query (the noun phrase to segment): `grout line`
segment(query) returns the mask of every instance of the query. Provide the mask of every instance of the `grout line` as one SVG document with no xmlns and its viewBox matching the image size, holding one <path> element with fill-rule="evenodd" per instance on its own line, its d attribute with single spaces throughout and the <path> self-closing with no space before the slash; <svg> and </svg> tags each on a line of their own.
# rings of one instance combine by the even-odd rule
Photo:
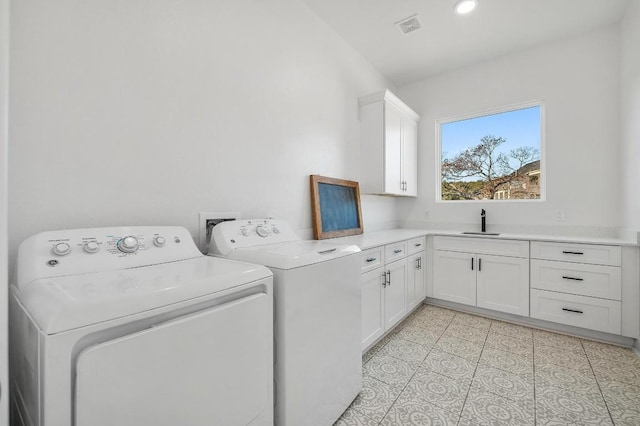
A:
<svg viewBox="0 0 640 426">
<path fill-rule="evenodd" d="M 610 410 L 607 402 L 601 387 L 597 376 L 596 376 L 588 354 L 585 349 L 583 341 L 581 339 L 580 343 L 582 347 L 586 357 L 589 364 L 589 366 L 596 382 L 601 397 L 604 403 L 607 410 L 607 412 L 611 421 L 611 423 L 615 425 L 615 422 Z"/>
</svg>

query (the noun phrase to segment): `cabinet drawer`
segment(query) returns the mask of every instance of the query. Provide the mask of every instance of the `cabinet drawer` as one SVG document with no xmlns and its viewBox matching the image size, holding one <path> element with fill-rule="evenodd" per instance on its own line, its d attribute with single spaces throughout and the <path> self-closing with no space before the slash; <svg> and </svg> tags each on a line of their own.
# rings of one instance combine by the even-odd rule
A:
<svg viewBox="0 0 640 426">
<path fill-rule="evenodd" d="M 408 240 L 408 254 L 412 254 L 425 250 L 426 246 L 426 237 L 422 236 L 424 237 L 420 237 Z"/>
<path fill-rule="evenodd" d="M 384 254 L 386 263 L 389 263 L 407 256 L 407 241 L 403 241 L 397 243 L 386 245 Z"/>
<path fill-rule="evenodd" d="M 434 239 L 434 249 L 452 251 L 516 257 L 520 257 L 524 258 L 529 257 L 529 242 L 517 240 L 473 238 L 458 237 L 436 236 Z"/>
<path fill-rule="evenodd" d="M 531 259 L 531 287 L 538 289 L 616 300 L 621 300 L 621 268 L 613 266 L 608 266 L 550 261 Z"/>
<path fill-rule="evenodd" d="M 621 333 L 621 302 L 589 297 L 531 289 L 531 304 L 530 317 L 593 330 L 617 334 Z"/>
<path fill-rule="evenodd" d="M 548 242 L 533 241 L 531 244 L 531 257 L 536 259 L 551 260 L 616 266 L 621 266 L 621 246 L 615 246 L 584 244 Z"/>
<path fill-rule="evenodd" d="M 361 273 L 364 273 L 384 265 L 384 246 L 369 249 L 362 251 L 361 256 Z"/>
</svg>

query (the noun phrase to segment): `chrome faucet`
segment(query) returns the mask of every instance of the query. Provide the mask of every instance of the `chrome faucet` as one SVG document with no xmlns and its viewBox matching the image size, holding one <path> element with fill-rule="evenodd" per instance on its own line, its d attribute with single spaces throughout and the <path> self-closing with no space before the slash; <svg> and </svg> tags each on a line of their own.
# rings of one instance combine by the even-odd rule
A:
<svg viewBox="0 0 640 426">
<path fill-rule="evenodd" d="M 485 209 L 482 209 L 481 212 L 481 232 L 486 232 L 486 213 Z"/>
</svg>

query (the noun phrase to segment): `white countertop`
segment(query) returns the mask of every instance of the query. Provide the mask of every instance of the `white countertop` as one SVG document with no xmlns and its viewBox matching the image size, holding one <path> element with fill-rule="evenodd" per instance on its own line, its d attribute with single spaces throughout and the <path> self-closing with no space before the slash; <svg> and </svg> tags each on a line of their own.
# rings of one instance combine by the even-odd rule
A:
<svg viewBox="0 0 640 426">
<path fill-rule="evenodd" d="M 363 234 L 333 239 L 330 241 L 357 245 L 363 250 L 379 246 L 422 236 L 451 236 L 471 238 L 494 239 L 504 239 L 534 241 L 544 241 L 609 245 L 630 246 L 638 246 L 637 242 L 633 241 L 616 238 L 582 237 L 576 236 L 554 235 L 502 233 L 498 235 L 489 235 L 463 234 L 462 231 L 442 230 L 416 229 L 397 228 L 388 230 L 369 232 L 364 232 Z"/>
</svg>

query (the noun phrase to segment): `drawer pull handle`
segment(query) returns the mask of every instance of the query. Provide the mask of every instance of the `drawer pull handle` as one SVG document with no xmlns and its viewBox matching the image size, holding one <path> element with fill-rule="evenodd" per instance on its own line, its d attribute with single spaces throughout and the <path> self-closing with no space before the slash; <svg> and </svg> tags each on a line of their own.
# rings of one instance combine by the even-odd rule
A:
<svg viewBox="0 0 640 426">
<path fill-rule="evenodd" d="M 390 286 L 391 286 L 391 280 L 390 271 L 388 271 L 386 272 L 387 280 L 387 285 Z"/>
<path fill-rule="evenodd" d="M 378 259 L 374 257 L 372 258 L 367 258 L 366 261 L 367 262 L 369 263 L 374 261 Z"/>
<path fill-rule="evenodd" d="M 328 254 L 336 251 L 338 249 L 336 248 L 332 248 L 334 249 L 329 249 L 321 251 L 318 251 L 318 254 L 325 255 L 323 254 Z"/>
<path fill-rule="evenodd" d="M 415 247 L 419 247 L 422 246 L 422 243 L 417 243 L 416 242 Z"/>
<path fill-rule="evenodd" d="M 474 259 L 472 256 L 471 261 L 471 270 L 474 270 Z"/>
<path fill-rule="evenodd" d="M 387 284 L 387 278 L 386 280 L 387 275 L 386 272 L 384 272 L 382 273 L 383 283 L 383 287 L 386 288 Z"/>
<path fill-rule="evenodd" d="M 568 276 L 564 276 L 561 278 L 568 280 L 580 281 L 584 281 L 584 279 L 582 278 L 572 277 Z"/>
<path fill-rule="evenodd" d="M 571 251 L 564 251 L 561 253 L 566 254 L 583 255 L 585 254 L 583 252 Z"/>
<path fill-rule="evenodd" d="M 396 254 L 400 253 L 404 250 L 400 249 L 395 249 L 394 252 Z"/>
<path fill-rule="evenodd" d="M 580 310 L 571 309 L 567 308 L 562 308 L 563 311 L 571 312 L 574 313 L 583 314 L 584 312 Z"/>
</svg>

